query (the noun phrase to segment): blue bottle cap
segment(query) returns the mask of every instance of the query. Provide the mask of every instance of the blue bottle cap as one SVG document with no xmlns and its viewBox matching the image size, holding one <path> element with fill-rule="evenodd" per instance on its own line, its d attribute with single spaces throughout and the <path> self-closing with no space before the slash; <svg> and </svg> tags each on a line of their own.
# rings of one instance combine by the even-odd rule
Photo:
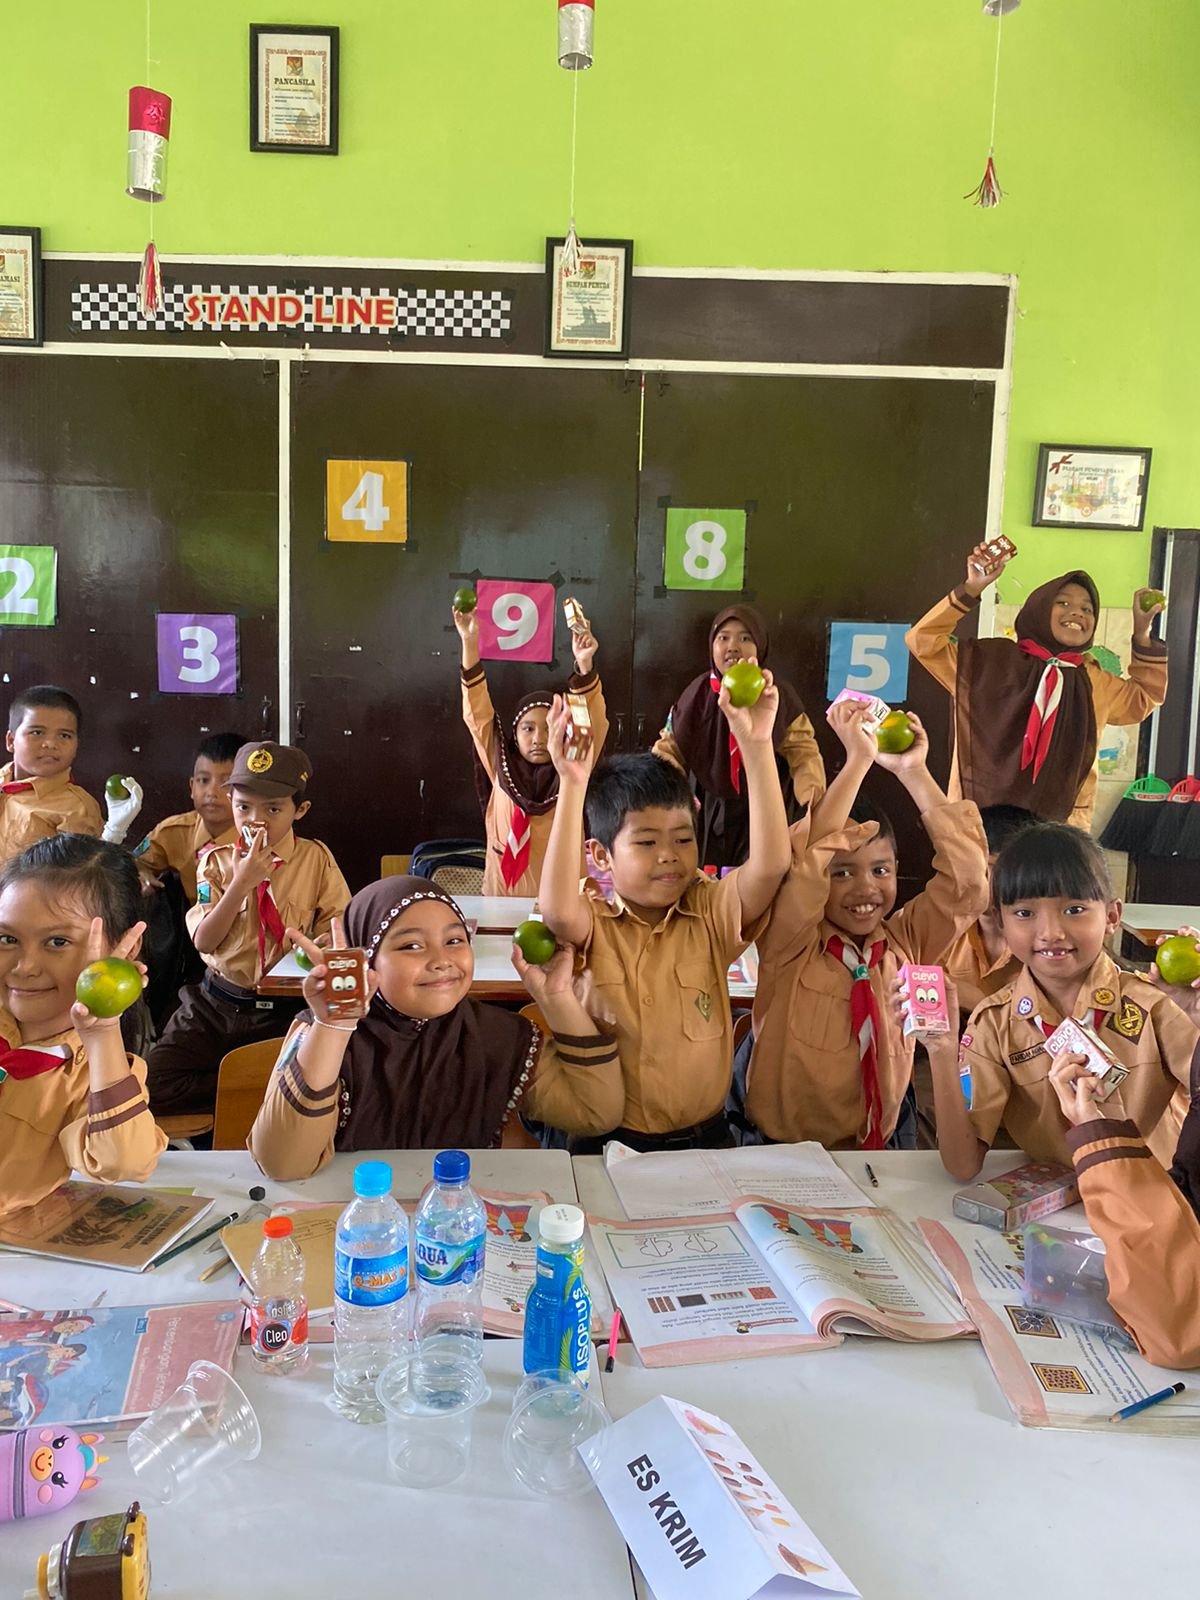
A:
<svg viewBox="0 0 1200 1600">
<path fill-rule="evenodd" d="M 379 1197 L 389 1193 L 392 1186 L 392 1168 L 385 1162 L 372 1161 L 358 1164 L 354 1172 L 354 1190 L 356 1195 L 362 1197 Z"/>
<path fill-rule="evenodd" d="M 470 1174 L 470 1159 L 465 1152 L 458 1150 L 438 1152 L 433 1161 L 433 1177 L 436 1184 L 466 1182 Z"/>
</svg>

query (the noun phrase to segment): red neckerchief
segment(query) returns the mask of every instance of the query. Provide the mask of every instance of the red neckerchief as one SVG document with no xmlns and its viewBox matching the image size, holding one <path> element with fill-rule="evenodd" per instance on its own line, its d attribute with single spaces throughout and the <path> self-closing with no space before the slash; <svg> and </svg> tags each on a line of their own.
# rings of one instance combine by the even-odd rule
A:
<svg viewBox="0 0 1200 1600">
<path fill-rule="evenodd" d="M 1049 750 L 1063 690 L 1061 667 L 1079 668 L 1085 659 L 1081 653 L 1064 651 L 1055 655 L 1031 639 L 1020 639 L 1018 648 L 1024 653 L 1046 664 L 1038 684 L 1027 722 L 1022 748 L 1021 771 L 1033 765 L 1033 782 L 1037 780 Z"/>
<path fill-rule="evenodd" d="M 1048 1040 L 1052 1036 L 1060 1024 L 1048 1024 L 1038 1015 L 1033 1019 Z M 1098 1031 L 1102 1025 L 1103 1020 L 1108 1013 L 1104 1008 L 1093 1008 L 1091 1025 L 1093 1029 Z"/>
<path fill-rule="evenodd" d="M 286 935 L 285 926 L 277 907 L 269 881 L 265 880 L 256 886 L 256 895 L 258 919 L 258 947 L 260 972 L 267 972 L 266 943 L 268 933 L 276 947 L 281 951 Z M 272 870 L 277 870 L 283 863 L 283 859 L 273 854 L 272 859 Z"/>
<path fill-rule="evenodd" d="M 513 891 L 528 870 L 531 850 L 531 831 L 529 817 L 514 801 L 509 829 L 500 865 L 502 878 L 508 891 Z"/>
<path fill-rule="evenodd" d="M 30 781 L 13 781 L 0 785 L 0 790 L 5 794 L 16 794 L 35 791 L 35 784 Z"/>
<path fill-rule="evenodd" d="M 729 737 L 730 779 L 734 792 L 740 795 L 741 783 L 742 756 L 736 739 L 731 729 Z M 721 678 L 714 673 L 710 673 L 709 682 L 713 693 L 719 695 L 722 684 Z"/>
<path fill-rule="evenodd" d="M 870 969 L 880 964 L 886 947 L 886 940 L 877 940 L 865 957 L 850 943 L 833 934 L 827 941 L 826 950 L 847 967 L 853 978 L 850 1000 L 852 1029 L 859 1051 L 867 1120 L 866 1133 L 860 1148 L 868 1150 L 884 1149 L 882 1133 L 882 1102 L 879 1082 L 877 1046 L 881 1023 L 878 1005 L 869 977 Z"/>
<path fill-rule="evenodd" d="M 16 1047 L 0 1045 L 0 1081 L 9 1076 L 18 1081 L 26 1080 L 62 1067 L 73 1058 L 73 1052 L 66 1046 L 50 1047 L 46 1049 L 20 1046 Z"/>
</svg>

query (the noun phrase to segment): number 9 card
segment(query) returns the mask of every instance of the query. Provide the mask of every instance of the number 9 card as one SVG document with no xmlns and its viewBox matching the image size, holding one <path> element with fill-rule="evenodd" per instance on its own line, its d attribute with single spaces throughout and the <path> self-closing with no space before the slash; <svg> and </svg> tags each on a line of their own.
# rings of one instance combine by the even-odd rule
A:
<svg viewBox="0 0 1200 1600">
<path fill-rule="evenodd" d="M 476 584 L 480 655 L 483 660 L 549 663 L 554 657 L 554 631 L 557 605 L 554 585 L 548 582 L 520 580 L 480 579 Z"/>
</svg>

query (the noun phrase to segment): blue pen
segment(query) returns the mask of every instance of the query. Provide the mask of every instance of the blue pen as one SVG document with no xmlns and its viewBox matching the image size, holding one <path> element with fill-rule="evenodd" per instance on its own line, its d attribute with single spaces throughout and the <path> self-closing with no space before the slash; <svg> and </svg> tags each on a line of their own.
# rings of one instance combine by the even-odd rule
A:
<svg viewBox="0 0 1200 1600">
<path fill-rule="evenodd" d="M 1181 1382 L 1177 1382 L 1169 1387 L 1148 1396 L 1121 1409 L 1111 1415 L 1109 1420 L 1112 1424 L 1125 1420 L 1158 1403 L 1184 1392 L 1186 1386 Z"/>
</svg>

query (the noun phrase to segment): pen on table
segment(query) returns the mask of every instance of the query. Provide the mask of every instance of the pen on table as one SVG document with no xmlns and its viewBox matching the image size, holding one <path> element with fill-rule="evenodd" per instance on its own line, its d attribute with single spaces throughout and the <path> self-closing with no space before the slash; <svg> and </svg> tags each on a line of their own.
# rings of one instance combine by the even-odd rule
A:
<svg viewBox="0 0 1200 1600">
<path fill-rule="evenodd" d="M 1158 1403 L 1184 1392 L 1185 1386 L 1183 1382 L 1177 1382 L 1167 1388 L 1156 1392 L 1121 1409 L 1111 1415 L 1108 1420 L 1113 1423 L 1125 1420 Z"/>
<path fill-rule="evenodd" d="M 605 1373 L 612 1373 L 614 1369 L 616 1349 L 619 1337 L 621 1321 L 621 1313 L 618 1307 L 614 1312 L 611 1325 L 605 1364 Z"/>
<path fill-rule="evenodd" d="M 150 1264 L 150 1269 L 153 1270 L 191 1248 L 237 1220 L 240 1213 L 232 1212 L 201 1231 L 186 1239 L 158 1256 Z"/>
<path fill-rule="evenodd" d="M 878 1180 L 870 1164 L 866 1162 L 865 1167 L 866 1174 L 872 1187 L 879 1188 Z"/>
</svg>

